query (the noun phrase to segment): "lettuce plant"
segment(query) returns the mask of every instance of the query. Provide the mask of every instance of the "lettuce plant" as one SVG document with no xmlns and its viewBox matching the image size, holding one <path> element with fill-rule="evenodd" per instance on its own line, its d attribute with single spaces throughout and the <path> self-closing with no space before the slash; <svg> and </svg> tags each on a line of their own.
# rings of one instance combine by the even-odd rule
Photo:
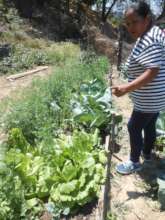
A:
<svg viewBox="0 0 165 220">
<path fill-rule="evenodd" d="M 73 211 L 99 196 L 100 187 L 104 182 L 105 172 L 104 167 L 106 163 L 106 154 L 103 148 L 99 147 L 99 139 L 97 130 L 93 134 L 75 130 L 72 134 L 60 134 L 59 138 L 53 139 L 48 145 L 48 142 L 42 143 L 38 146 L 34 148 L 28 144 L 20 130 L 15 127 L 10 133 L 8 145 L 10 145 L 5 158 L 7 166 L 13 171 L 19 180 L 23 189 L 25 199 L 30 201 L 35 198 L 42 200 L 42 201 L 47 200 L 54 203 L 56 207 L 62 207 L 61 212 L 66 213 L 66 210 Z"/>
</svg>

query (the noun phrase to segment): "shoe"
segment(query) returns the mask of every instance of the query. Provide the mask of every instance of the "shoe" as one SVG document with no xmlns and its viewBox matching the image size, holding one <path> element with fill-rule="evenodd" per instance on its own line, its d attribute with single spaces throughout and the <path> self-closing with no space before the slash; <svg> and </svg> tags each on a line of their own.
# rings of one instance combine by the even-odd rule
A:
<svg viewBox="0 0 165 220">
<path fill-rule="evenodd" d="M 124 162 L 116 166 L 116 171 L 121 174 L 130 174 L 141 170 L 142 168 L 141 164 L 139 162 L 135 163 L 129 160 L 129 161 Z"/>
</svg>

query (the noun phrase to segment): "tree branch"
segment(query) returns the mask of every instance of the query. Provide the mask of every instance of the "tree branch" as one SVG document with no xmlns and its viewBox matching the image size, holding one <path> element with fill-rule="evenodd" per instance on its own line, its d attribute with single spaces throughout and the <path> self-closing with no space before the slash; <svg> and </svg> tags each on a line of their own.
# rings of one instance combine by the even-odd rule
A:
<svg viewBox="0 0 165 220">
<path fill-rule="evenodd" d="M 103 19 L 104 23 L 107 19 L 107 18 L 113 7 L 117 1 L 118 0 L 113 0 L 113 3 L 112 3 L 104 17 L 104 21 Z"/>
<path fill-rule="evenodd" d="M 164 17 L 165 17 L 165 0 L 163 2 L 163 9 L 162 14 L 155 20 L 159 20 Z"/>
</svg>

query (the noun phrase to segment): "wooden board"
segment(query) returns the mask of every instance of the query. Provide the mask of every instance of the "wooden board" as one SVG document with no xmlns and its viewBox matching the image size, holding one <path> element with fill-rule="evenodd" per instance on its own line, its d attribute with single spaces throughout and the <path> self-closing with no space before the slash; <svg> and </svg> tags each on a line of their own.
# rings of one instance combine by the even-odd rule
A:
<svg viewBox="0 0 165 220">
<path fill-rule="evenodd" d="M 24 77 L 38 72 L 41 71 L 47 70 L 48 68 L 48 66 L 40 66 L 32 70 L 26 71 L 22 73 L 14 74 L 7 77 L 5 78 L 9 80 L 14 80 L 18 78 Z"/>
</svg>

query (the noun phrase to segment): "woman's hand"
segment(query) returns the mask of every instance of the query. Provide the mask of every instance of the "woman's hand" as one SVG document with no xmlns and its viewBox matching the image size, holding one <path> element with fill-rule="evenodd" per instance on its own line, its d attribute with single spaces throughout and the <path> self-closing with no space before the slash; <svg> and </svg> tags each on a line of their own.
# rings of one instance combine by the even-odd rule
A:
<svg viewBox="0 0 165 220">
<path fill-rule="evenodd" d="M 112 94 L 116 95 L 118 97 L 122 96 L 127 93 L 131 92 L 142 87 L 143 86 L 144 86 L 149 83 L 155 78 L 159 71 L 159 68 L 155 67 L 154 68 L 150 68 L 145 70 L 145 72 L 141 74 L 141 75 L 131 82 L 128 83 L 123 85 L 117 86 L 113 86 L 112 89 Z"/>
<path fill-rule="evenodd" d="M 112 89 L 112 94 L 113 94 L 118 97 L 125 95 L 128 91 L 128 86 L 126 85 L 122 85 L 118 86 L 113 86 Z"/>
</svg>

